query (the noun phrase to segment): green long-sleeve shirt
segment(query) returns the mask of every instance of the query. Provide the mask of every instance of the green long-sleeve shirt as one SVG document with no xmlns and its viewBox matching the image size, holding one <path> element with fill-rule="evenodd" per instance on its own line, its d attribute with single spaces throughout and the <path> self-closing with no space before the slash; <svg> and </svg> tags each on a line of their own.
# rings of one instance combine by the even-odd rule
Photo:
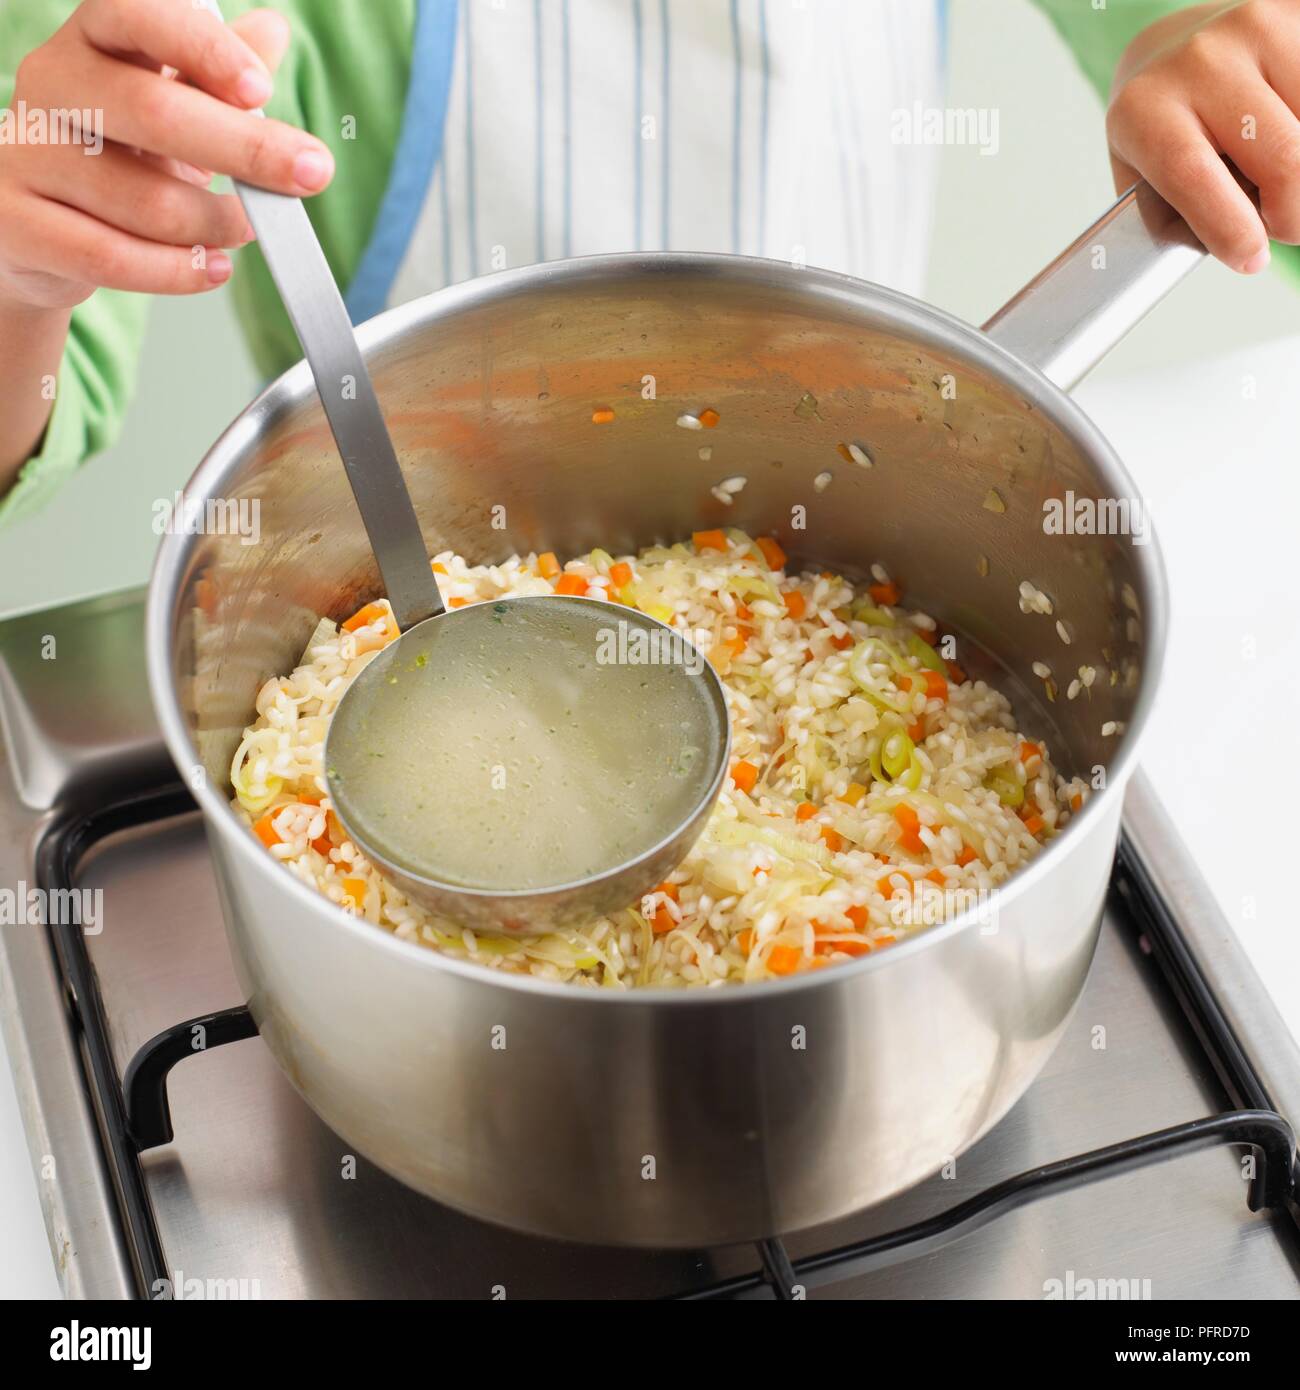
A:
<svg viewBox="0 0 1300 1390">
<path fill-rule="evenodd" d="M 268 113 L 311 131 L 329 145 L 337 161 L 337 175 L 328 190 L 308 202 L 313 222 L 337 280 L 346 287 L 358 267 L 380 207 L 398 140 L 411 63 L 417 0 L 223 0 L 226 19 L 270 2 L 290 18 L 295 37 L 277 80 Z M 149 302 L 146 297 L 101 289 L 74 311 L 50 421 L 38 454 L 26 464 L 16 484 L 0 502 L 0 524 L 37 509 L 83 461 L 113 443 L 131 398 Z M 1139 30 L 1190 0 L 1112 0 L 1101 10 L 1087 0 L 1034 0 L 1069 45 L 1090 81 L 1104 97 L 1121 51 Z M 241 252 L 231 290 L 257 366 L 268 378 L 292 364 L 302 354 L 256 245 Z M 11 101 L 16 68 L 23 56 L 44 42 L 74 11 L 77 0 L 24 0 L 0 8 L 0 104 Z"/>
</svg>

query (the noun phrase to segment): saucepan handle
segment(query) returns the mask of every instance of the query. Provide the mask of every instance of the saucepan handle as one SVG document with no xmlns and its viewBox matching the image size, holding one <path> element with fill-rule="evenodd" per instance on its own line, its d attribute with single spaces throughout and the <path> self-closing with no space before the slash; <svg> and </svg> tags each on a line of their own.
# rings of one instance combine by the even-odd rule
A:
<svg viewBox="0 0 1300 1390">
<path fill-rule="evenodd" d="M 1131 188 L 1092 226 L 1012 298 L 984 326 L 984 331 L 994 340 L 1037 369 L 1066 391 L 1079 382 L 1146 314 L 1205 257 L 1205 250 L 1180 216 L 1143 181 Z"/>
</svg>

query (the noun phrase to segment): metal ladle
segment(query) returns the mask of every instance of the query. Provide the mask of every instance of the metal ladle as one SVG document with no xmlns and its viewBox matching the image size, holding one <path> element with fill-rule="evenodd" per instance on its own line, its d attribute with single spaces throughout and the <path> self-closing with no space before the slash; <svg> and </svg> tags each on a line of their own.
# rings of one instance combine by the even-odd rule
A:
<svg viewBox="0 0 1300 1390">
<path fill-rule="evenodd" d="M 335 811 L 356 846 L 411 897 L 441 914 L 475 928 L 537 934 L 632 905 L 680 862 L 701 830 L 721 787 L 729 761 L 730 735 L 724 693 L 713 667 L 673 629 L 636 610 L 600 600 L 543 596 L 508 598 L 445 611 L 419 524 L 349 316 L 301 200 L 235 182 L 235 186 L 311 368 L 401 634 L 355 678 L 332 717 L 324 754 Z M 668 769 L 681 769 L 683 724 L 642 711 L 629 730 L 639 768 L 660 766 L 667 781 L 622 790 L 649 803 L 650 821 L 616 861 L 552 881 L 475 883 L 471 874 L 436 872 L 407 846 L 395 848 L 379 821 L 410 820 L 411 808 L 393 808 L 363 773 L 368 731 L 411 695 L 423 675 L 445 671 L 441 661 L 475 655 L 487 685 L 493 685 L 492 650 L 501 646 L 506 625 L 535 649 L 535 663 L 495 689 L 497 700 L 515 700 L 521 725 L 555 703 L 557 679 L 576 697 L 575 718 L 600 719 L 600 708 L 581 710 L 584 687 L 597 672 L 581 658 L 582 643 L 597 641 L 603 623 L 625 635 L 619 650 L 631 650 L 630 634 L 641 633 L 642 649 L 672 658 L 654 661 L 653 679 L 666 707 L 693 710 L 696 728 L 710 731 L 687 774 L 688 806 Z M 434 795 L 465 796 L 464 786 L 435 788 Z M 576 682 L 560 656 L 584 665 Z M 199 2 L 220 19 L 215 0 Z M 647 797 L 665 787 L 676 796 Z"/>
</svg>

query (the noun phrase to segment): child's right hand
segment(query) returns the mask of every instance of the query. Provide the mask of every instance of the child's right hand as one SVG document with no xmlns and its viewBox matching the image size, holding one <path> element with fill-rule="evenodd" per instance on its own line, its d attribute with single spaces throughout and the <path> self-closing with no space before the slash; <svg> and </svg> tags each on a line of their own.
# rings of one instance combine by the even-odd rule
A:
<svg viewBox="0 0 1300 1390">
<path fill-rule="evenodd" d="M 333 176 L 334 162 L 325 144 L 295 127 L 251 114 L 271 95 L 271 77 L 290 41 L 287 21 L 270 10 L 252 11 L 230 26 L 182 0 L 85 0 L 63 27 L 20 64 L 12 105 L 15 111 L 93 110 L 102 121 L 103 150 L 92 155 L 85 144 L 0 143 L 0 300 L 28 308 L 67 310 L 101 287 L 162 294 L 193 294 L 226 282 L 232 271 L 230 258 L 215 248 L 240 246 L 253 238 L 237 196 L 207 190 L 215 172 L 282 193 L 303 196 L 321 191 Z M 178 70 L 181 80 L 173 80 L 162 69 Z"/>
</svg>

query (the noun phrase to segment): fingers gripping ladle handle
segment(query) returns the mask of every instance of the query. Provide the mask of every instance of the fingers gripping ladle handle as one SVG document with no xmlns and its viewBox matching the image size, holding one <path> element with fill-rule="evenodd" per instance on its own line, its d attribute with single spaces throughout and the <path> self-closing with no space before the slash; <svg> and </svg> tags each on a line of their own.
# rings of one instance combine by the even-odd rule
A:
<svg viewBox="0 0 1300 1390">
<path fill-rule="evenodd" d="M 399 627 L 401 631 L 444 611 L 419 524 L 371 380 L 343 300 L 301 200 L 236 182 L 235 186 L 309 364 Z M 217 0 L 197 0 L 201 7 L 222 19 Z"/>
</svg>

